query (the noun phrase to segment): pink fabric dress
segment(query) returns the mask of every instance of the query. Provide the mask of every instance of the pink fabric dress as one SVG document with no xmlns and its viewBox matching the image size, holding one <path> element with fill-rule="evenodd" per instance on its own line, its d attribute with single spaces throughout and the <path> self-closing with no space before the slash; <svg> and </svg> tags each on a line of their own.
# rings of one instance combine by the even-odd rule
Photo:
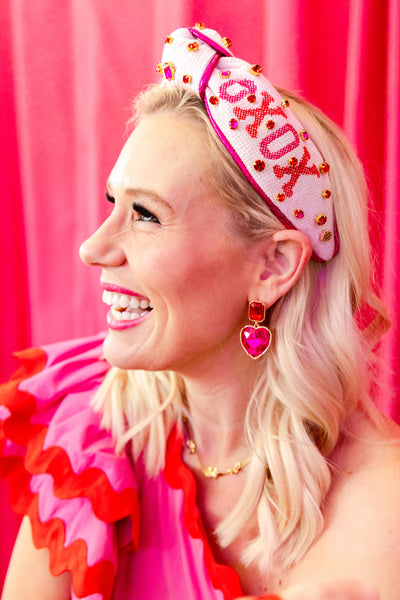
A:
<svg viewBox="0 0 400 600">
<path fill-rule="evenodd" d="M 72 577 L 71 599 L 84 598 L 88 600 L 164 600 L 181 598 L 187 600 L 229 600 L 242 595 L 239 578 L 233 568 L 216 563 L 210 548 L 196 503 L 196 485 L 191 472 L 181 461 L 182 435 L 178 427 L 174 427 L 168 439 L 165 469 L 154 479 L 147 478 L 141 461 L 133 465 L 126 454 L 116 455 L 111 435 L 100 427 L 100 416 L 90 407 L 90 400 L 110 366 L 102 357 L 103 335 L 56 344 L 19 353 L 21 367 L 12 380 L 0 387 L 0 476 L 8 479 L 13 507 L 18 513 L 30 515 L 35 546 L 46 547 L 50 550 L 50 572 L 56 575 L 68 570 Z"/>
</svg>

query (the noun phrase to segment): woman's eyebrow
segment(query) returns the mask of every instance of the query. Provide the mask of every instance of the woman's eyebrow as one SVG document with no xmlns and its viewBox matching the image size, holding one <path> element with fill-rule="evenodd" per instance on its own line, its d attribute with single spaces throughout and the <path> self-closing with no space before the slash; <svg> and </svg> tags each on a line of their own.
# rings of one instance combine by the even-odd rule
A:
<svg viewBox="0 0 400 600">
<path fill-rule="evenodd" d="M 136 188 L 129 188 L 125 189 L 125 193 L 130 196 L 135 197 L 144 197 L 148 199 L 165 205 L 169 208 L 172 209 L 169 203 L 161 196 L 152 190 L 150 190 L 143 188 L 138 187 Z"/>
<path fill-rule="evenodd" d="M 137 198 L 141 197 L 164 205 L 172 210 L 171 205 L 161 196 L 154 191 L 145 188 L 138 187 L 134 188 L 127 188 L 123 191 L 130 197 Z M 112 188 L 110 182 L 107 182 L 107 188 L 111 190 Z"/>
</svg>

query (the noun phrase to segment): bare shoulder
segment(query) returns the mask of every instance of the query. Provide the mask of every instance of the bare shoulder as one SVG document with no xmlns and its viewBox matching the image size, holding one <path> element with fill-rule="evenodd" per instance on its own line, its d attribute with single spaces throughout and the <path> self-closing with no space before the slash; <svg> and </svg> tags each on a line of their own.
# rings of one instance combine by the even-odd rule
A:
<svg viewBox="0 0 400 600">
<path fill-rule="evenodd" d="M 388 418 L 383 418 L 378 426 L 362 415 L 356 415 L 350 423 L 347 434 L 331 458 L 334 473 L 331 493 L 328 499 L 328 513 L 331 507 L 343 515 L 348 511 L 352 512 L 357 504 L 359 514 L 366 516 L 372 512 L 384 519 L 392 513 L 400 517 L 399 507 L 400 503 L 400 427 Z"/>
<path fill-rule="evenodd" d="M 345 436 L 331 457 L 333 468 L 332 485 L 324 506 L 325 529 L 304 557 L 293 570 L 288 583 L 298 583 L 305 580 L 314 581 L 327 581 L 356 579 L 379 590 L 382 600 L 399 600 L 400 594 L 400 428 L 389 420 L 378 428 L 362 416 L 350 424 L 349 435 Z"/>
<path fill-rule="evenodd" d="M 356 428 L 354 439 L 349 439 L 344 449 L 347 453 L 339 467 L 327 508 L 327 527 L 331 529 L 333 543 L 332 547 L 337 565 L 346 570 L 346 575 L 352 573 L 367 583 L 375 584 L 380 591 L 382 600 L 397 600 L 400 595 L 400 428 L 388 419 L 382 428 L 378 428 L 367 422 Z"/>
<path fill-rule="evenodd" d="M 71 584 L 69 574 L 65 573 L 57 577 L 52 576 L 49 571 L 49 555 L 46 549 L 36 549 L 33 543 L 30 522 L 26 516 L 23 521 L 15 544 L 6 579 L 1 600 L 38 600 L 70 600 Z"/>
</svg>

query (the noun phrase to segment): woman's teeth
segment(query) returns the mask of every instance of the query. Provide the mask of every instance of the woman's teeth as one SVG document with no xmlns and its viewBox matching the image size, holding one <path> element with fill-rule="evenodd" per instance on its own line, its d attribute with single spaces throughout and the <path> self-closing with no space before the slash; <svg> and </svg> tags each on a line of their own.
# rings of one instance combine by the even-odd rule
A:
<svg viewBox="0 0 400 600">
<path fill-rule="evenodd" d="M 141 299 L 135 296 L 104 290 L 102 299 L 105 304 L 111 306 L 111 315 L 117 320 L 133 320 L 138 318 L 153 308 L 153 307 L 150 301 L 144 298 Z"/>
</svg>

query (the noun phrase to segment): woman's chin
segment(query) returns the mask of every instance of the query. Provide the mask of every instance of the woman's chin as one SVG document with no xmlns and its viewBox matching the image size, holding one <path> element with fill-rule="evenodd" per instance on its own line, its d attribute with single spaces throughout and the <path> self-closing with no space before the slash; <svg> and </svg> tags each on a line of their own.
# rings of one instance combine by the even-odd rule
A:
<svg viewBox="0 0 400 600">
<path fill-rule="evenodd" d="M 109 330 L 108 334 L 104 340 L 103 347 L 104 356 L 109 363 L 114 367 L 122 369 L 140 369 L 144 367 L 139 364 L 137 353 L 134 349 L 129 348 L 123 343 L 121 343 L 121 338 L 117 339 L 113 330 Z"/>
</svg>

